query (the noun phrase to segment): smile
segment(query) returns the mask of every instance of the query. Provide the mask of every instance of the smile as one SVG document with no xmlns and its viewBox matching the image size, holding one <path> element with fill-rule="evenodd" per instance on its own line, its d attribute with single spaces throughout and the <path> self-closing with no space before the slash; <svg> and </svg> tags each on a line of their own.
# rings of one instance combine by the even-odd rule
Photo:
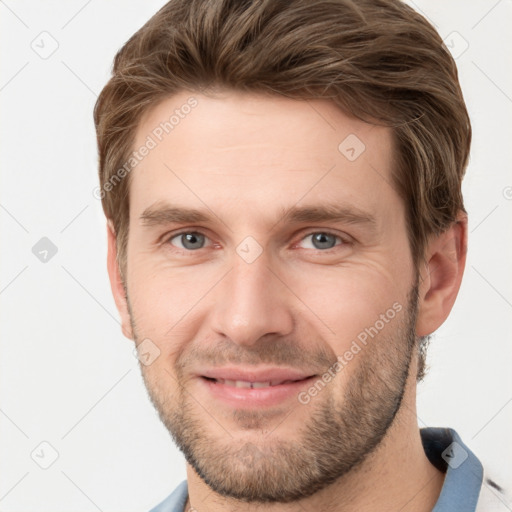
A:
<svg viewBox="0 0 512 512">
<path fill-rule="evenodd" d="M 218 379 L 208 379 L 221 384 L 231 387 L 240 388 L 249 388 L 253 389 L 258 388 L 263 388 L 296 382 L 298 381 L 293 380 L 278 380 L 262 382 L 253 382 L 240 380 Z M 303 380 L 302 378 L 298 380 Z"/>
</svg>

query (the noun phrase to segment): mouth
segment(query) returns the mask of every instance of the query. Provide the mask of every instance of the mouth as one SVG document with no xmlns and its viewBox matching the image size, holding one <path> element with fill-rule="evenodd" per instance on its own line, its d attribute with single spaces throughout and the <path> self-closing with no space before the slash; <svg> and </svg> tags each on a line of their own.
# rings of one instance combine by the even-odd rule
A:
<svg viewBox="0 0 512 512">
<path fill-rule="evenodd" d="M 266 372 L 259 372 L 259 375 L 247 375 L 247 372 L 230 371 L 219 372 L 215 376 L 211 370 L 207 375 L 198 375 L 202 389 L 208 396 L 208 400 L 214 400 L 230 407 L 248 407 L 255 408 L 276 405 L 287 401 L 298 400 L 299 393 L 304 389 L 312 385 L 314 380 L 318 377 L 316 374 L 312 375 L 296 372 L 279 370 Z"/>
<path fill-rule="evenodd" d="M 202 377 L 205 379 L 212 382 L 222 384 L 229 387 L 239 388 L 243 388 L 258 389 L 278 386 L 280 385 L 304 381 L 315 376 L 306 377 L 301 379 L 280 380 L 268 381 L 247 381 L 243 380 L 217 379 L 204 376 Z"/>
</svg>

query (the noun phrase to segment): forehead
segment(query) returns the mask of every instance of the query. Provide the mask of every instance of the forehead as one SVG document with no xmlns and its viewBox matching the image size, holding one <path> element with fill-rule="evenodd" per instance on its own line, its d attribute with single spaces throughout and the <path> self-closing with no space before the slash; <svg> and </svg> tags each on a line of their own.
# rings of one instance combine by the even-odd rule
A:
<svg viewBox="0 0 512 512">
<path fill-rule="evenodd" d="M 138 215 L 154 203 L 189 204 L 204 208 L 211 204 L 217 211 L 259 214 L 273 208 L 277 211 L 300 202 L 311 205 L 324 202 L 345 204 L 376 213 L 379 205 L 383 208 L 398 200 L 392 185 L 392 139 L 390 129 L 369 124 L 345 115 L 335 104 L 327 100 L 294 100 L 283 97 L 249 93 L 224 92 L 209 96 L 183 91 L 163 101 L 144 115 L 137 129 L 134 151 L 145 153 L 131 173 L 130 197 L 131 215 Z M 145 146 L 151 149 L 139 151 Z"/>
</svg>

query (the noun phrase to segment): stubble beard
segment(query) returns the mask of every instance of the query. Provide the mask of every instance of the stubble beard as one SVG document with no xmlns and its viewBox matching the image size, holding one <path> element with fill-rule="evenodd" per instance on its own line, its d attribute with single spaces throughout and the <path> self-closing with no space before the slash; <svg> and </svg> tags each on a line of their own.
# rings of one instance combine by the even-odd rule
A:
<svg viewBox="0 0 512 512">
<path fill-rule="evenodd" d="M 271 419 L 269 411 L 233 410 L 231 424 L 236 424 L 244 434 L 237 440 L 237 430 L 222 429 L 223 435 L 214 435 L 208 427 L 216 421 L 197 402 L 183 385 L 178 371 L 178 389 L 170 390 L 161 386 L 159 379 L 141 364 L 141 371 L 151 400 L 176 444 L 199 476 L 211 489 L 220 495 L 245 502 L 264 503 L 287 503 L 309 497 L 357 468 L 383 441 L 401 406 L 413 355 L 417 346 L 415 331 L 418 289 L 417 284 L 412 289 L 403 315 L 394 319 L 391 324 L 397 323 L 394 329 L 385 330 L 369 342 L 349 364 L 357 365 L 343 392 L 336 394 L 336 378 L 306 406 L 298 402 L 290 407 L 312 407 L 308 419 L 295 427 L 296 434 L 292 440 L 283 438 L 278 427 L 271 433 L 263 434 Z M 251 429 L 255 432 L 254 441 L 247 442 L 246 433 Z M 294 417 L 293 411 L 289 411 L 289 419 Z M 285 423 L 287 413 L 281 413 Z"/>
</svg>

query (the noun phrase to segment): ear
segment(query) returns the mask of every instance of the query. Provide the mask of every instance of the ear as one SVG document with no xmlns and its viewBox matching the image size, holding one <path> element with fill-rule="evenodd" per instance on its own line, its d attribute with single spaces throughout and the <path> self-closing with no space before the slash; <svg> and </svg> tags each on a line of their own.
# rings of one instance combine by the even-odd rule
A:
<svg viewBox="0 0 512 512">
<path fill-rule="evenodd" d="M 117 248 L 116 235 L 113 226 L 112 221 L 108 219 L 107 224 L 108 250 L 107 259 L 107 265 L 111 288 L 116 305 L 121 318 L 122 332 L 127 338 L 133 340 L 133 336 L 125 291 L 121 277 L 117 257 Z"/>
<path fill-rule="evenodd" d="M 416 327 L 416 336 L 427 336 L 441 326 L 448 316 L 453 306 L 459 290 L 465 266 L 467 249 L 467 215 L 461 211 L 454 223 L 440 235 L 431 238 L 426 249 L 424 263 L 420 266 L 419 305 Z"/>
</svg>

